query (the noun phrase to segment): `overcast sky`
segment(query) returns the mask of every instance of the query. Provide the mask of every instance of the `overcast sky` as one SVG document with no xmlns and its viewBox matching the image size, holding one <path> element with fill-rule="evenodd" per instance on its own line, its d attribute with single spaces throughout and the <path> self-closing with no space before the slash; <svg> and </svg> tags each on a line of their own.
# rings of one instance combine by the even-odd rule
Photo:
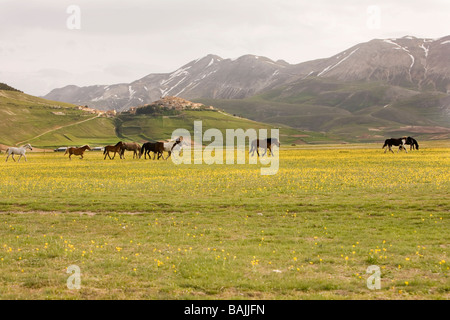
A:
<svg viewBox="0 0 450 320">
<path fill-rule="evenodd" d="M 81 86 L 99 84 L 111 84 L 136 80 L 150 73 L 171 72 L 191 61 L 211 53 L 226 58 L 235 58 L 245 54 L 262 55 L 274 60 L 283 59 L 292 64 L 331 56 L 352 46 L 376 38 L 394 38 L 409 35 L 428 38 L 438 38 L 449 35 L 450 0 L 221 0 L 70 0 L 0 0 L 0 80 L 32 95 L 45 95 L 52 89 L 71 84 Z"/>
</svg>

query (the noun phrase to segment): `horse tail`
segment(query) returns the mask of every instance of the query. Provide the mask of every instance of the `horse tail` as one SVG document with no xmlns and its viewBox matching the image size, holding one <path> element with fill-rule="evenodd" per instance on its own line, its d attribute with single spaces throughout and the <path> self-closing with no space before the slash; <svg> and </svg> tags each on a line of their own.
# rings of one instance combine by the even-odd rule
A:
<svg viewBox="0 0 450 320">
<path fill-rule="evenodd" d="M 387 146 L 388 142 L 387 144 L 387 140 L 385 140 L 385 142 L 382 148 L 383 149 Z"/>
<path fill-rule="evenodd" d="M 69 152 L 69 148 L 67 148 L 64 154 L 65 155 Z"/>
<path fill-rule="evenodd" d="M 413 143 L 417 151 L 418 149 L 419 151 L 419 145 L 417 141 L 418 140 L 413 139 Z"/>
</svg>

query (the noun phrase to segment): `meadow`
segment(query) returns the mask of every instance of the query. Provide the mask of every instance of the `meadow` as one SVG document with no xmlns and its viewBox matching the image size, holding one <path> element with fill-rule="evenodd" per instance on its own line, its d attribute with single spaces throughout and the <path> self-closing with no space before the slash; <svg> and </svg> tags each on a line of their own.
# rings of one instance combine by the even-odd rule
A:
<svg viewBox="0 0 450 320">
<path fill-rule="evenodd" d="M 279 149 L 280 167 L 276 175 L 260 176 L 260 165 L 176 165 L 171 161 L 135 160 L 129 152 L 126 159 L 104 160 L 100 152 L 87 152 L 83 161 L 75 157 L 70 161 L 61 153 L 28 153 L 28 162 L 0 162 L 0 299 L 448 299 L 450 295 L 449 261 L 446 254 L 450 245 L 450 146 L 448 142 L 421 143 L 421 150 L 407 153 L 384 154 L 379 145 L 351 145 L 287 148 Z M 371 290 L 367 286 L 367 267 L 377 265 L 381 273 L 381 289 Z M 69 289 L 67 267 L 78 265 L 81 271 L 81 289 Z"/>
</svg>

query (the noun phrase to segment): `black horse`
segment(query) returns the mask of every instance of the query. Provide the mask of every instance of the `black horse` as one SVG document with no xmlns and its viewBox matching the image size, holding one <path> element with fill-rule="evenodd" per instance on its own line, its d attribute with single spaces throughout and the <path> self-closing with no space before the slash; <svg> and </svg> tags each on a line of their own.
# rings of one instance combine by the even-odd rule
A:
<svg viewBox="0 0 450 320">
<path fill-rule="evenodd" d="M 142 145 L 139 157 L 140 159 L 143 153 L 144 155 L 145 160 L 148 153 L 149 159 L 151 159 L 150 152 L 154 152 L 153 159 L 154 160 L 157 153 L 158 155 L 158 161 L 161 157 L 164 159 L 163 153 L 164 149 L 164 143 L 162 142 L 147 142 Z"/>
<path fill-rule="evenodd" d="M 406 145 L 410 145 L 410 150 L 419 150 L 419 145 L 417 141 L 413 138 L 409 136 L 408 136 L 405 143 Z"/>
<path fill-rule="evenodd" d="M 276 145 L 276 146 L 280 147 L 280 142 L 275 138 L 269 138 L 265 139 L 257 139 L 252 141 L 251 145 L 251 149 L 249 150 L 249 154 L 252 153 L 251 156 L 253 156 L 255 151 L 257 152 L 258 156 L 260 156 L 259 153 L 258 148 L 260 148 L 260 147 L 265 149 L 265 152 L 261 155 L 263 156 L 267 153 L 267 149 L 269 150 L 271 155 L 273 156 L 272 147 L 272 145 Z"/>
<path fill-rule="evenodd" d="M 404 149 L 406 152 L 407 153 L 406 147 L 405 146 L 407 138 L 405 137 L 401 138 L 394 138 L 386 139 L 384 144 L 382 148 L 386 148 L 385 153 L 389 150 L 390 151 L 393 153 L 392 146 L 399 146 L 399 150 L 396 152 L 398 152 L 402 149 Z"/>
</svg>

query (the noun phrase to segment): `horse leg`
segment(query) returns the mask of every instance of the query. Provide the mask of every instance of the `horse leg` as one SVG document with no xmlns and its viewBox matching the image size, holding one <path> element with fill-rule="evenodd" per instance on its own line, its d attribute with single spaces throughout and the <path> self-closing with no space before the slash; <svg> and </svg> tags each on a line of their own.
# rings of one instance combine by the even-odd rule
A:
<svg viewBox="0 0 450 320">
<path fill-rule="evenodd" d="M 266 146 L 264 154 L 263 153 L 262 158 L 267 152 L 267 148 Z"/>
</svg>

